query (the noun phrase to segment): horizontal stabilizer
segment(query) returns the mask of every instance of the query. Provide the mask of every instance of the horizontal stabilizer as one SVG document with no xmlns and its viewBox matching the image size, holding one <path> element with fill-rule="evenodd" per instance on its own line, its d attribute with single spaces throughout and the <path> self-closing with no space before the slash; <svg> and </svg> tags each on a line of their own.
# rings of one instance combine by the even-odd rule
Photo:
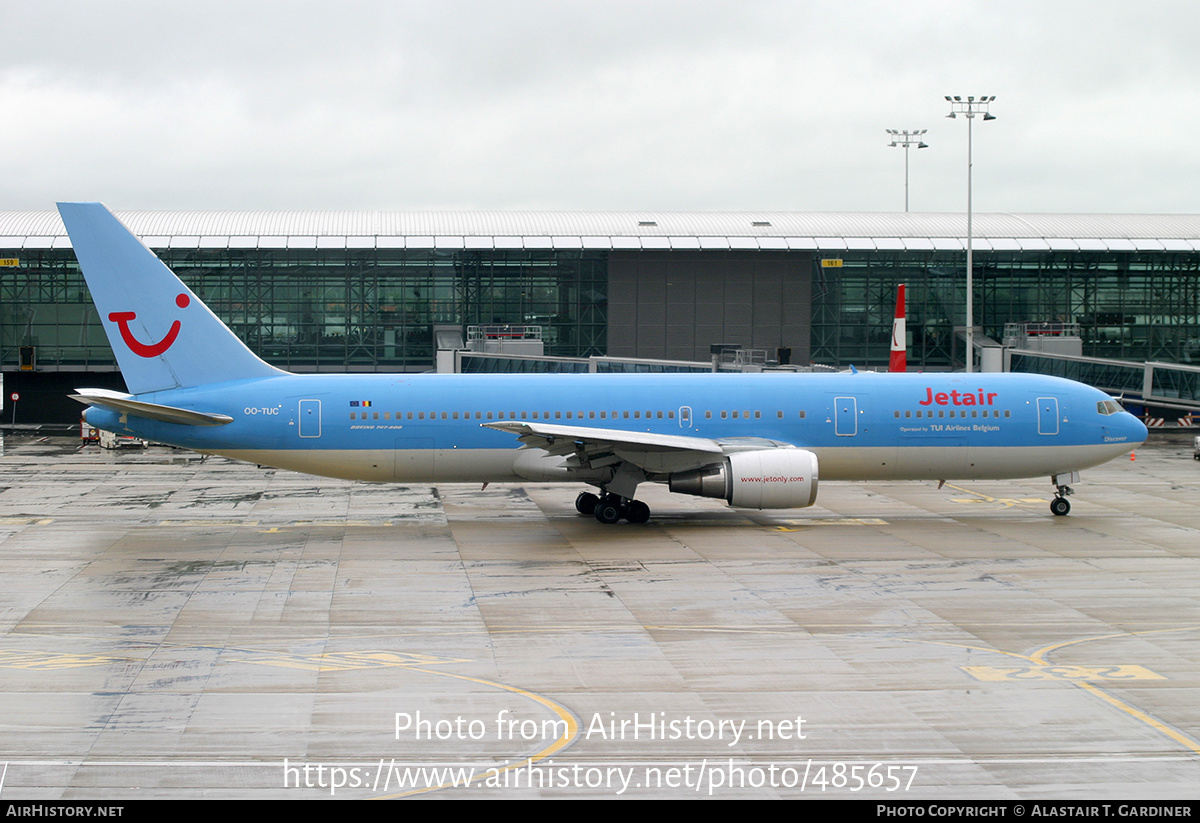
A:
<svg viewBox="0 0 1200 823">
<path fill-rule="evenodd" d="M 233 422 L 233 418 L 224 414 L 200 412 L 136 400 L 130 395 L 103 389 L 79 389 L 69 397 L 87 405 L 103 407 L 117 412 L 162 422 L 194 426 L 219 426 Z"/>
</svg>

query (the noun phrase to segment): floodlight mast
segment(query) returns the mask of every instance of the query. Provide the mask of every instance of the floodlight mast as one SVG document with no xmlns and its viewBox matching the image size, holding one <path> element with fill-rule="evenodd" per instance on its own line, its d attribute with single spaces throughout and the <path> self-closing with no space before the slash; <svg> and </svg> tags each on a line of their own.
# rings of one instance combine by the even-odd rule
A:
<svg viewBox="0 0 1200 823">
<path fill-rule="evenodd" d="M 951 112 L 946 116 L 950 119 L 955 119 L 960 114 L 966 117 L 968 122 L 967 229 L 966 270 L 966 373 L 973 373 L 974 345 L 973 290 L 972 211 L 972 167 L 973 163 L 972 128 L 974 118 L 978 113 L 985 122 L 997 118 L 988 111 L 991 102 L 997 98 L 993 95 L 960 97 L 946 95 L 945 100 L 951 104 Z"/>
<path fill-rule="evenodd" d="M 888 143 L 889 147 L 903 147 L 905 159 L 905 212 L 909 212 L 909 148 L 914 145 L 919 149 L 927 148 L 928 144 L 919 139 L 928 131 L 924 129 L 911 131 L 887 129 L 887 133 L 892 136 L 892 142 Z"/>
</svg>

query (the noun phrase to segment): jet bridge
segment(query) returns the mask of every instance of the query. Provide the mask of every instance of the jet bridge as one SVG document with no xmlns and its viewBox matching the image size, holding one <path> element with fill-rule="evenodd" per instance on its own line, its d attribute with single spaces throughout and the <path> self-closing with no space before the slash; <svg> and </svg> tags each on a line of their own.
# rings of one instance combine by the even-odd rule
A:
<svg viewBox="0 0 1200 823">
<path fill-rule="evenodd" d="M 1152 361 L 1140 362 L 1081 356 L 1015 348 L 1005 350 L 1005 370 L 1063 377 L 1094 386 L 1126 401 L 1138 402 L 1157 407 L 1193 411 L 1200 410 L 1200 367 Z"/>
</svg>

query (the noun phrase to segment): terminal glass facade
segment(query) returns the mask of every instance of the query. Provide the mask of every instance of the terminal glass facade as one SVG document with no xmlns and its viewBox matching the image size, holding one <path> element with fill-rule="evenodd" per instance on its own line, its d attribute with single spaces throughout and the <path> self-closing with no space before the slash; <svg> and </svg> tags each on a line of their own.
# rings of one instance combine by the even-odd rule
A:
<svg viewBox="0 0 1200 823">
<path fill-rule="evenodd" d="M 662 343 L 662 352 L 638 349 L 637 356 L 681 359 L 672 348 L 671 321 L 678 308 L 631 313 L 637 324 L 660 323 L 653 333 L 609 327 L 610 256 L 618 253 L 601 250 L 337 249 L 191 249 L 160 250 L 159 254 L 248 345 L 270 363 L 294 371 L 424 371 L 433 366 L 433 324 L 521 324 L 542 326 L 546 355 L 576 357 L 611 354 L 631 332 Z M 779 255 L 770 276 L 781 279 L 780 294 L 802 295 L 811 307 L 810 360 L 835 366 L 886 364 L 896 286 L 907 283 L 909 367 L 938 371 L 963 365 L 963 343 L 953 330 L 962 326 L 965 301 L 964 252 L 888 251 L 692 253 L 662 276 L 664 294 L 686 293 L 694 305 L 687 317 L 705 317 L 745 284 L 745 255 Z M 1135 360 L 1200 363 L 1200 252 L 980 251 L 975 254 L 975 311 L 986 335 L 1000 341 L 1005 322 L 1068 320 L 1081 324 L 1084 355 Z M 35 346 L 39 371 L 107 371 L 116 365 L 72 253 L 66 249 L 0 250 L 0 256 L 18 264 L 0 268 L 0 358 L 6 371 L 16 370 L 21 346 Z M 689 347 L 701 352 L 714 342 L 751 344 L 754 339 L 778 340 L 786 318 L 748 301 L 747 340 L 701 340 L 699 326 Z M 839 267 L 823 266 L 821 260 L 840 259 Z"/>
<path fill-rule="evenodd" d="M 157 253 L 259 356 L 276 366 L 293 371 L 419 371 L 429 369 L 434 359 L 432 328 L 434 324 L 541 324 L 547 355 L 582 356 L 605 353 L 607 270 L 604 252 L 532 250 L 326 249 L 172 249 Z M 3 269 L 0 279 L 0 355 L 6 368 L 16 367 L 19 346 L 35 345 L 38 369 L 106 370 L 116 365 L 72 252 L 64 250 L 0 252 L 20 265 Z"/>
<path fill-rule="evenodd" d="M 977 251 L 974 256 L 974 318 L 985 334 L 1000 343 L 1005 322 L 1036 321 L 1070 321 L 1080 323 L 1084 356 L 1191 363 L 1200 362 L 1200 254 L 1193 252 L 1001 252 Z M 965 252 L 849 251 L 813 255 L 812 357 L 817 363 L 886 365 L 897 284 L 906 283 L 908 365 L 933 370 L 962 366 L 965 346 L 954 330 L 965 325 Z M 821 259 L 841 259 L 840 267 L 823 267 Z"/>
</svg>

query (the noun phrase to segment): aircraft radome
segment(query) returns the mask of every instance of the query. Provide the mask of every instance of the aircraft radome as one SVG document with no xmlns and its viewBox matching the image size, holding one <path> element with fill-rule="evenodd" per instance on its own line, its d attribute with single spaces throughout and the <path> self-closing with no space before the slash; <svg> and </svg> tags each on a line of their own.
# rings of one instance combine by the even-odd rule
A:
<svg viewBox="0 0 1200 823">
<path fill-rule="evenodd" d="M 1103 392 L 1065 379 L 1023 374 L 634 374 L 592 375 L 290 374 L 259 360 L 188 288 L 101 203 L 71 203 L 58 206 L 130 393 L 81 388 L 74 397 L 89 405 L 86 420 L 98 428 L 255 463 L 330 477 L 403 483 L 428 482 L 576 481 L 599 489 L 580 493 L 575 507 L 604 523 L 647 521 L 651 512 L 635 493 L 643 482 L 665 482 L 672 492 L 725 499 L 731 506 L 761 509 L 801 508 L 814 504 L 820 480 L 970 480 L 1049 476 L 1056 489 L 1051 511 L 1063 516 L 1079 472 L 1128 452 L 1146 440 L 1146 427 Z"/>
</svg>

